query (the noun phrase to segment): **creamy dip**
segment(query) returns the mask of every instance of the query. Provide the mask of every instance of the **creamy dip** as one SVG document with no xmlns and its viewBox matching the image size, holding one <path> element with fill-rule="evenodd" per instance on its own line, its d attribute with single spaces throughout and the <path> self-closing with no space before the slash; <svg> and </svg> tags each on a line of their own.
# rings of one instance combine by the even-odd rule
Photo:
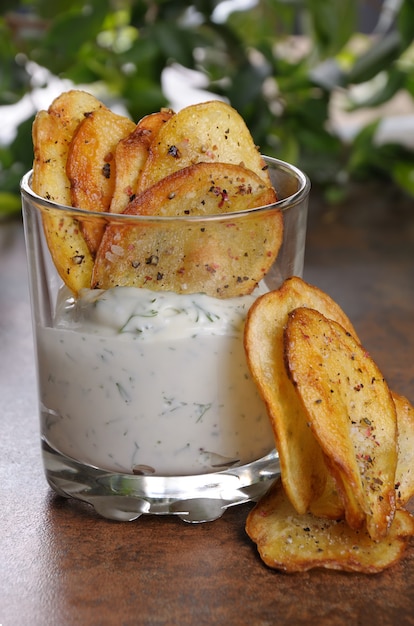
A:
<svg viewBox="0 0 414 626">
<path fill-rule="evenodd" d="M 223 300 L 199 294 L 184 295 L 118 286 L 106 291 L 86 290 L 76 301 L 62 289 L 52 326 L 37 329 L 40 398 L 42 406 L 42 433 L 47 442 L 58 451 L 81 462 L 111 471 L 172 476 L 212 472 L 251 462 L 269 453 L 274 448 L 274 440 L 264 405 L 248 372 L 243 345 L 243 327 L 247 311 L 257 295 Z"/>
</svg>

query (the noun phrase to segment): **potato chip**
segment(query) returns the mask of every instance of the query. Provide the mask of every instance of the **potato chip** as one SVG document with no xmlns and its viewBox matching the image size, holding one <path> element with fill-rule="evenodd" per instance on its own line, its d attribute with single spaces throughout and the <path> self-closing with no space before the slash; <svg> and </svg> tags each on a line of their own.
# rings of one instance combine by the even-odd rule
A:
<svg viewBox="0 0 414 626">
<path fill-rule="evenodd" d="M 414 534 L 414 518 L 406 510 L 398 510 L 386 538 L 376 541 L 371 538 L 366 529 L 352 530 L 344 520 L 338 521 L 322 519 L 310 514 L 298 515 L 284 491 L 281 481 L 277 480 L 271 489 L 249 513 L 246 523 L 246 532 L 257 545 L 258 551 L 264 563 L 270 567 L 290 573 L 307 571 L 313 568 L 324 568 L 370 574 L 380 572 L 394 564 L 401 558 L 406 547 L 408 537 Z"/>
<path fill-rule="evenodd" d="M 414 495 L 414 408 L 407 398 L 392 391 L 393 400 L 396 408 L 398 433 L 398 458 L 396 472 L 396 502 L 398 507 L 401 507 L 409 501 Z"/>
<path fill-rule="evenodd" d="M 67 206 L 71 205 L 70 183 L 66 174 L 66 164 L 69 145 L 75 131 L 80 122 L 93 111 L 104 108 L 103 104 L 93 96 L 83 91 L 73 90 L 62 94 L 54 100 L 47 111 L 40 111 L 36 116 L 32 131 L 34 150 L 33 175 L 31 184 L 34 192 L 46 199 Z M 93 264 L 93 260 L 88 247 L 83 237 L 77 220 L 50 212 L 43 214 L 43 223 L 47 242 L 53 261 L 60 276 L 75 295 L 81 288 L 89 287 Z"/>
<path fill-rule="evenodd" d="M 242 117 L 229 105 L 220 101 L 210 101 L 189 106 L 179 111 L 164 125 L 151 145 L 149 155 L 139 180 L 138 191 L 141 192 L 175 171 L 199 162 L 218 162 L 242 165 L 259 175 L 267 186 L 271 185 L 267 167 Z"/>
<path fill-rule="evenodd" d="M 301 306 L 290 313 L 284 335 L 284 344 L 287 366 L 294 384 L 305 408 L 310 426 L 323 452 L 343 498 L 345 507 L 345 516 L 349 526 L 354 529 L 361 528 L 365 521 L 371 539 L 378 540 L 385 536 L 392 521 L 395 509 L 395 474 L 397 462 L 397 434 L 395 406 L 389 389 L 379 369 L 361 345 L 338 323 L 328 319 L 318 311 Z"/>
<path fill-rule="evenodd" d="M 328 472 L 326 478 L 326 482 L 324 490 L 321 495 L 310 502 L 309 508 L 308 512 L 316 516 L 326 518 L 326 519 L 337 520 L 344 518 L 344 514 L 345 514 L 343 502 L 338 489 L 337 484 L 328 467 Z"/>
<path fill-rule="evenodd" d="M 297 277 L 293 277 L 286 280 L 280 288 L 258 298 L 249 311 L 246 322 L 244 342 L 248 364 L 254 380 L 265 402 L 272 425 L 279 457 L 284 487 L 296 510 L 300 513 L 305 513 L 312 506 L 322 515 L 337 517 L 343 512 L 343 507 L 337 496 L 334 503 L 335 490 L 330 480 L 330 476 L 322 451 L 309 426 L 306 412 L 286 371 L 283 354 L 284 350 L 283 330 L 287 322 L 289 312 L 300 306 L 309 306 L 322 311 L 326 316 L 339 322 L 350 332 L 355 332 L 351 323 L 339 306 L 328 295 Z"/>
<path fill-rule="evenodd" d="M 137 226 L 125 225 L 111 225 L 107 228 L 96 258 L 92 283 L 93 287 L 108 288 L 120 285 L 188 293 L 201 292 L 218 297 L 232 297 L 252 292 L 276 258 L 283 236 L 283 218 L 280 212 L 273 209 L 268 216 L 235 218 L 231 223 L 215 220 L 208 224 L 192 221 Z M 275 201 L 275 193 L 254 173 L 240 166 L 218 163 L 199 163 L 174 173 L 136 197 L 124 213 L 129 215 L 194 217 L 245 211 L 250 208 L 269 204 Z"/>
<path fill-rule="evenodd" d="M 53 101 L 47 111 L 39 111 L 34 121 L 33 134 L 34 156 L 32 187 L 37 194 L 44 198 L 63 205 L 71 206 L 70 183 L 66 174 L 66 164 L 69 147 L 74 133 L 80 122 L 93 111 L 106 108 L 101 102 L 89 93 L 78 90 L 72 90 L 63 93 Z"/>
<path fill-rule="evenodd" d="M 115 176 L 115 185 L 109 211 L 112 213 L 122 213 L 136 194 L 139 176 L 146 161 L 148 156 L 150 146 L 163 124 L 171 118 L 174 113 L 171 109 L 163 109 L 159 112 L 155 113 L 146 116 L 139 122 L 131 133 L 119 142 L 115 150 L 115 163 L 116 167 Z"/>
<path fill-rule="evenodd" d="M 115 186 L 115 150 L 119 141 L 129 135 L 135 128 L 135 124 L 127 117 L 118 115 L 105 108 L 101 108 L 90 113 L 78 126 L 71 141 L 67 157 L 66 172 L 71 185 L 71 204 L 76 207 L 95 212 L 107 212 L 110 206 Z M 82 232 L 92 254 L 95 255 L 103 234 L 104 224 L 96 220 L 90 222 L 81 221 Z"/>
</svg>

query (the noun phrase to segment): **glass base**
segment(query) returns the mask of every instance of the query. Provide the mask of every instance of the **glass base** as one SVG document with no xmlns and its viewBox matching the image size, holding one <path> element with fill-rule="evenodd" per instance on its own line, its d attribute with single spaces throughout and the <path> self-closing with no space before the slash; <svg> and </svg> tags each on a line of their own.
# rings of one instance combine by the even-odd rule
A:
<svg viewBox="0 0 414 626">
<path fill-rule="evenodd" d="M 71 497 L 91 504 L 97 513 L 108 519 L 119 521 L 132 521 L 144 514 L 167 515 L 176 515 L 183 520 L 190 523 L 198 523 L 212 521 L 222 516 L 228 507 L 252 501 L 257 501 L 269 488 L 271 483 L 280 473 L 279 460 L 276 450 L 253 463 L 219 472 L 190 476 L 171 477 L 118 474 L 82 464 L 59 453 L 43 441 L 42 446 L 43 459 L 47 480 L 52 489 L 64 497 Z"/>
</svg>

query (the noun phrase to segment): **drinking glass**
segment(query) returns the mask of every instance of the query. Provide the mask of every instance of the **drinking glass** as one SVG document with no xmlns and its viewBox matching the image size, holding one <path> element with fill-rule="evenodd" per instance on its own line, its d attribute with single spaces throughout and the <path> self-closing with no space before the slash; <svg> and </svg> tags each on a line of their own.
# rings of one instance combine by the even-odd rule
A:
<svg viewBox="0 0 414 626">
<path fill-rule="evenodd" d="M 113 520 L 133 520 L 144 514 L 173 514 L 188 522 L 210 521 L 220 517 L 228 507 L 260 498 L 280 472 L 272 428 L 264 404 L 250 376 L 243 346 L 243 328 L 250 305 L 265 291 L 276 289 L 290 276 L 301 276 L 303 271 L 308 200 L 310 184 L 305 174 L 291 164 L 265 157 L 278 198 L 275 204 L 237 213 L 190 217 L 158 217 L 101 213 L 58 205 L 36 195 L 31 188 L 31 171 L 22 178 L 21 188 L 37 371 L 41 446 L 46 479 L 56 493 L 90 503 L 100 515 Z M 275 225 L 283 223 L 283 239 L 280 249 L 252 294 L 226 298 L 197 293 L 177 293 L 155 289 L 153 284 L 162 274 L 156 272 L 154 255 L 147 255 L 148 281 L 143 288 L 124 286 L 102 289 L 83 289 L 76 295 L 69 290 L 56 268 L 56 244 L 45 236 L 45 224 L 81 226 L 87 224 L 120 233 L 133 233 L 142 246 L 146 235 L 172 242 L 188 232 L 192 251 L 209 251 L 218 266 L 224 255 L 242 256 L 247 233 L 266 233 L 262 254 L 269 257 Z M 123 251 L 114 244 L 106 254 L 110 263 Z M 242 283 L 251 279 L 243 274 L 236 279 Z M 213 261 L 209 266 L 211 272 L 217 271 Z M 55 256 L 49 251 L 55 244 Z"/>
</svg>

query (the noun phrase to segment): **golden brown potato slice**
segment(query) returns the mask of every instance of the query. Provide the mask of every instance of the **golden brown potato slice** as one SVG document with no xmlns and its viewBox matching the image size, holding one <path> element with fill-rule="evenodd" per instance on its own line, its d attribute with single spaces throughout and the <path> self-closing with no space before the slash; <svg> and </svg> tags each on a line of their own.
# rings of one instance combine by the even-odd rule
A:
<svg viewBox="0 0 414 626">
<path fill-rule="evenodd" d="M 300 306 L 312 307 L 322 311 L 324 315 L 341 323 L 349 332 L 354 333 L 352 324 L 339 306 L 325 293 L 297 277 L 293 277 L 286 280 L 280 288 L 262 296 L 251 307 L 246 321 L 244 342 L 248 364 L 254 380 L 265 402 L 272 425 L 280 461 L 282 479 L 284 487 L 296 510 L 300 513 L 305 513 L 313 506 L 318 514 L 336 518 L 344 512 L 338 497 L 334 503 L 335 490 L 320 447 L 309 427 L 307 415 L 285 368 L 283 331 L 288 319 L 289 312 Z"/>
<path fill-rule="evenodd" d="M 139 176 L 148 156 L 150 145 L 156 136 L 159 130 L 164 124 L 175 113 L 170 109 L 163 109 L 159 112 L 155 113 L 146 116 L 140 121 L 132 132 L 118 143 L 115 150 L 115 162 L 116 166 L 115 179 L 115 185 L 109 211 L 118 214 L 123 212 L 136 195 Z"/>
<path fill-rule="evenodd" d="M 135 124 L 127 117 L 118 115 L 106 108 L 102 108 L 90 113 L 78 126 L 71 141 L 67 158 L 66 172 L 71 185 L 71 200 L 72 206 L 95 212 L 107 212 L 110 206 L 115 185 L 116 170 L 115 157 L 115 150 L 118 142 L 130 134 L 135 128 Z M 82 221 L 81 226 L 84 237 L 93 256 L 94 256 L 101 240 L 104 228 L 104 223 L 95 221 L 90 222 Z"/>
<path fill-rule="evenodd" d="M 259 175 L 268 187 L 271 183 L 265 164 L 242 117 L 228 104 L 218 101 L 210 101 L 189 106 L 176 113 L 162 128 L 151 146 L 149 155 L 139 181 L 138 191 L 141 192 L 175 171 L 199 162 L 218 162 L 242 165 Z"/>
<path fill-rule="evenodd" d="M 33 138 L 34 154 L 32 185 L 33 191 L 42 197 L 57 203 L 71 206 L 70 183 L 66 174 L 66 164 L 69 145 L 76 128 L 85 117 L 95 110 L 104 108 L 104 104 L 85 91 L 72 90 L 62 94 L 54 100 L 47 111 L 40 111 L 35 118 L 32 134 Z M 76 294 L 82 287 L 89 287 L 92 272 L 93 260 L 80 229 L 78 222 L 70 217 L 64 217 L 54 213 L 44 213 L 43 223 L 48 246 L 56 268 L 63 281 Z"/>
<path fill-rule="evenodd" d="M 344 508 L 343 501 L 340 495 L 335 479 L 328 470 L 328 473 L 324 490 L 320 497 L 318 497 L 311 501 L 309 508 L 309 512 L 315 516 L 333 520 L 338 520 L 344 518 L 345 513 Z"/>
<path fill-rule="evenodd" d="M 47 111 L 39 111 L 34 122 L 33 131 L 34 157 L 32 186 L 37 194 L 47 199 L 60 204 L 71 206 L 70 183 L 66 174 L 66 164 L 69 147 L 74 133 L 80 122 L 93 111 L 105 108 L 101 102 L 89 93 L 78 90 L 73 90 L 63 93 L 53 101 Z"/>
<path fill-rule="evenodd" d="M 396 496 L 397 506 L 401 507 L 411 499 L 414 495 L 414 408 L 407 398 L 394 392 L 392 394 L 396 409 L 398 433 L 398 457 L 396 473 Z"/>
<path fill-rule="evenodd" d="M 246 523 L 247 534 L 257 545 L 258 551 L 264 563 L 270 567 L 287 572 L 302 572 L 314 568 L 324 568 L 370 574 L 377 573 L 394 564 L 403 556 L 408 537 L 414 535 L 414 518 L 405 510 L 397 511 L 387 537 L 377 542 L 371 538 L 365 528 L 358 531 L 350 529 L 345 520 L 337 521 L 322 519 L 310 514 L 298 515 L 285 493 L 280 481 L 276 481 L 269 492 L 249 513 Z"/>
<path fill-rule="evenodd" d="M 281 212 L 274 211 L 266 216 L 236 218 L 231 223 L 218 220 L 208 224 L 191 221 L 151 226 L 112 225 L 107 228 L 96 258 L 92 283 L 93 287 L 108 288 L 118 285 L 144 287 L 156 290 L 167 290 L 183 293 L 203 292 L 216 297 L 230 297 L 250 293 L 270 267 L 277 255 L 283 236 L 283 220 Z M 275 202 L 274 189 L 265 186 L 262 180 L 252 172 L 236 165 L 207 163 L 200 163 L 172 174 L 135 198 L 124 213 L 129 215 L 197 217 L 241 211 Z"/>
<path fill-rule="evenodd" d="M 306 411 L 311 429 L 323 451 L 330 469 L 344 500 L 346 521 L 351 528 L 358 529 L 366 522 L 369 535 L 376 541 L 386 536 L 394 515 L 395 507 L 395 474 L 397 462 L 397 427 L 395 406 L 389 389 L 379 369 L 358 341 L 338 323 L 328 319 L 318 311 L 304 307 L 291 311 L 285 331 L 285 348 L 286 364 Z"/>
</svg>

